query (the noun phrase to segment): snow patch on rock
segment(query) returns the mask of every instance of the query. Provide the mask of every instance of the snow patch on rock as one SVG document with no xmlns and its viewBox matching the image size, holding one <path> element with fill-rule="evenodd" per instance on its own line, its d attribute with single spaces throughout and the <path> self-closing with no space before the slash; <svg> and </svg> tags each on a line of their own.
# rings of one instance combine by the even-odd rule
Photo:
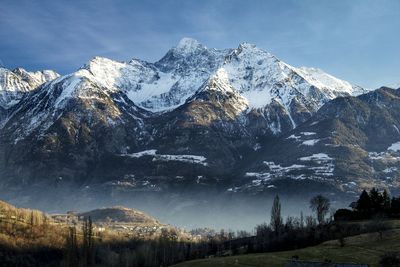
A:
<svg viewBox="0 0 400 267">
<path fill-rule="evenodd" d="M 310 139 L 312 140 L 307 140 L 302 142 L 302 145 L 311 146 L 313 146 L 321 140 L 319 139 Z"/>
<path fill-rule="evenodd" d="M 398 152 L 396 151 L 400 151 L 400 141 L 395 143 L 393 143 L 390 147 L 389 145 L 388 150 L 394 151 Z"/>
<path fill-rule="evenodd" d="M 133 153 L 129 154 L 121 154 L 121 156 L 125 156 L 133 158 L 139 158 L 147 156 L 149 156 L 153 157 L 152 161 L 179 161 L 188 163 L 199 164 L 204 166 L 208 165 L 206 157 L 202 156 L 194 155 L 177 155 L 161 154 L 157 154 L 157 150 L 153 149 L 149 149 L 151 150 L 147 150 Z"/>
<path fill-rule="evenodd" d="M 314 161 L 318 162 L 325 161 L 334 160 L 326 154 L 324 153 L 318 153 L 316 154 L 312 154 L 314 155 L 299 158 L 300 161 Z"/>
</svg>

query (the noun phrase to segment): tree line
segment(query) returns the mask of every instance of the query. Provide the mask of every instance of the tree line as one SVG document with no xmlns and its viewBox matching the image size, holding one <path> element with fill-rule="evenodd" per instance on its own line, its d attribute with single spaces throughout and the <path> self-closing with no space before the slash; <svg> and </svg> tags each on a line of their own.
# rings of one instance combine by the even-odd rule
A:
<svg viewBox="0 0 400 267">
<path fill-rule="evenodd" d="M 387 228 L 385 224 L 379 224 L 375 221 L 363 224 L 349 224 L 334 220 L 332 216 L 328 216 L 331 204 L 329 199 L 319 194 L 311 199 L 308 206 L 315 214 L 305 216 L 301 212 L 299 217 L 290 216 L 284 219 L 282 215 L 282 207 L 279 196 L 274 197 L 270 215 L 270 222 L 255 226 L 255 235 L 242 231 L 235 233 L 228 231 L 215 232 L 200 241 L 195 242 L 179 240 L 176 235 L 165 230 L 158 238 L 152 240 L 132 239 L 123 241 L 119 240 L 104 242 L 91 236 L 91 225 L 90 220 L 83 224 L 83 241 L 76 242 L 77 238 L 72 236 L 77 232 L 71 231 L 68 245 L 65 251 L 66 257 L 64 261 L 65 266 L 139 266 L 152 267 L 167 266 L 184 261 L 203 258 L 262 252 L 268 252 L 290 250 L 316 245 L 328 240 L 338 239 L 341 246 L 346 246 L 344 237 L 375 231 L 381 231 Z M 74 254 L 75 259 L 67 258 Z M 74 247 L 70 246 L 75 243 Z"/>
<path fill-rule="evenodd" d="M 380 191 L 373 187 L 369 192 L 363 190 L 359 197 L 357 201 L 350 204 L 351 209 L 338 209 L 335 213 L 334 217 L 336 221 L 353 220 L 361 220 L 377 218 L 400 218 L 400 197 L 391 197 L 386 190 Z"/>
<path fill-rule="evenodd" d="M 100 239 L 93 236 L 93 227 L 90 218 L 86 218 L 81 230 L 82 237 L 77 236 L 76 228 L 72 227 L 67 238 L 63 263 L 66 266 L 149 266 L 165 266 L 184 261 L 215 256 L 226 256 L 240 254 L 291 249 L 316 244 L 334 237 L 331 233 L 336 233 L 340 230 L 334 230 L 325 218 L 330 207 L 330 200 L 320 195 L 310 200 L 310 207 L 315 213 L 315 218 L 312 216 L 288 217 L 285 222 L 282 216 L 282 207 L 278 195 L 274 199 L 271 211 L 269 224 L 262 224 L 255 227 L 255 235 L 245 231 L 234 232 L 221 230 L 210 235 L 197 242 L 179 240 L 176 235 L 164 229 L 159 237 L 153 240 L 131 239 L 123 241 L 117 240 L 104 242 Z"/>
<path fill-rule="evenodd" d="M 357 202 L 353 203 L 352 210 L 338 210 L 334 215 L 330 214 L 331 203 L 329 199 L 321 195 L 310 198 L 309 207 L 314 215 L 304 215 L 301 211 L 298 217 L 292 216 L 283 218 L 282 214 L 283 208 L 279 196 L 275 196 L 270 213 L 270 222 L 257 225 L 253 234 L 242 230 L 235 233 L 228 231 L 212 232 L 198 241 L 180 239 L 174 229 L 163 229 L 159 236 L 151 239 L 135 238 L 122 238 L 118 236 L 111 238 L 95 231 L 90 217 L 84 219 L 80 227 L 73 226 L 57 230 L 55 225 L 50 225 L 38 214 L 30 212 L 25 213 L 25 219 L 27 223 L 19 227 L 18 231 L 26 233 L 33 233 L 31 237 L 42 237 L 46 233 L 48 240 L 59 243 L 57 236 L 65 240 L 63 246 L 41 246 L 31 250 L 27 249 L 22 253 L 29 253 L 29 257 L 21 258 L 16 256 L 15 252 L 3 254 L 7 256 L 5 263 L 16 263 L 20 266 L 30 266 L 22 259 L 29 259 L 31 263 L 48 263 L 50 256 L 54 266 L 127 266 L 162 267 L 189 260 L 218 256 L 225 256 L 250 253 L 279 251 L 296 249 L 316 245 L 322 242 L 335 239 L 339 240 L 341 246 L 347 246 L 344 237 L 375 231 L 381 231 L 387 228 L 385 224 L 372 220 L 367 223 L 359 224 L 342 223 L 343 215 L 351 216 L 345 219 L 372 218 L 378 216 L 399 216 L 400 198 L 391 198 L 386 191 L 380 192 L 374 188 L 369 192 L 363 191 Z M 10 230 L 9 234 L 17 236 L 21 233 Z M 7 223 L 2 226 L 7 228 Z"/>
</svg>

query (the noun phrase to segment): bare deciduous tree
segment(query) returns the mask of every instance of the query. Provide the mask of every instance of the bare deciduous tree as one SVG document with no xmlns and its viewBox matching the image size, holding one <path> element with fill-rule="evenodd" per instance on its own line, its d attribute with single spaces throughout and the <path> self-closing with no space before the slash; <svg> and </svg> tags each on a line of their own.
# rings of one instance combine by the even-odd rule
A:
<svg viewBox="0 0 400 267">
<path fill-rule="evenodd" d="M 317 195 L 310 200 L 310 208 L 315 212 L 316 212 L 318 223 L 320 224 L 324 222 L 325 217 L 329 210 L 330 206 L 330 200 L 327 198 L 321 195 Z"/>
</svg>

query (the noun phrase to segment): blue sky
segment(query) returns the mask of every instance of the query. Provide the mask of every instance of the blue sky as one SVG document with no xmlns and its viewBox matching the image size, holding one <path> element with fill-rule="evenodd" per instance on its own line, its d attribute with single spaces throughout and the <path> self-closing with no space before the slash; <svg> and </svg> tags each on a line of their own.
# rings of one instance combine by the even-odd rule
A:
<svg viewBox="0 0 400 267">
<path fill-rule="evenodd" d="M 80 1 L 32 0 L 0 0 L 0 64 L 10 68 L 22 66 L 29 70 L 52 69 L 64 74 L 74 71 L 94 56 L 98 55 L 120 60 L 128 60 L 132 57 L 155 61 L 162 57 L 168 49 L 177 44 L 182 37 L 193 37 L 209 47 L 222 48 L 232 48 L 245 41 L 253 43 L 270 52 L 291 65 L 317 67 L 338 77 L 366 87 L 375 88 L 382 85 L 400 82 L 400 0 L 388 0 L 285 0 L 267 1 L 245 0 L 241 1 L 229 0 L 192 1 L 188 0 L 133 1 L 113 0 Z"/>
</svg>

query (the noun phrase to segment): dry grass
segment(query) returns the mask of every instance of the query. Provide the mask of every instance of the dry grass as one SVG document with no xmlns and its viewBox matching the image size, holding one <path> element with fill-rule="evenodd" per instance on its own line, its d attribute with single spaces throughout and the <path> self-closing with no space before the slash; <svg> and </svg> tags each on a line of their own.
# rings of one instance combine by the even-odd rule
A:
<svg viewBox="0 0 400 267">
<path fill-rule="evenodd" d="M 338 240 L 327 241 L 319 245 L 297 250 L 269 253 L 252 254 L 221 258 L 212 258 L 208 259 L 191 261 L 175 265 L 177 267 L 199 267 L 222 266 L 282 266 L 295 255 L 299 256 L 299 260 L 314 261 L 318 261 L 331 260 L 332 262 L 361 263 L 365 263 L 371 266 L 379 266 L 379 261 L 381 256 L 390 251 L 400 251 L 400 229 L 392 229 L 382 233 L 382 238 L 379 233 L 371 233 L 345 238 L 345 246 L 341 247 Z"/>
</svg>

